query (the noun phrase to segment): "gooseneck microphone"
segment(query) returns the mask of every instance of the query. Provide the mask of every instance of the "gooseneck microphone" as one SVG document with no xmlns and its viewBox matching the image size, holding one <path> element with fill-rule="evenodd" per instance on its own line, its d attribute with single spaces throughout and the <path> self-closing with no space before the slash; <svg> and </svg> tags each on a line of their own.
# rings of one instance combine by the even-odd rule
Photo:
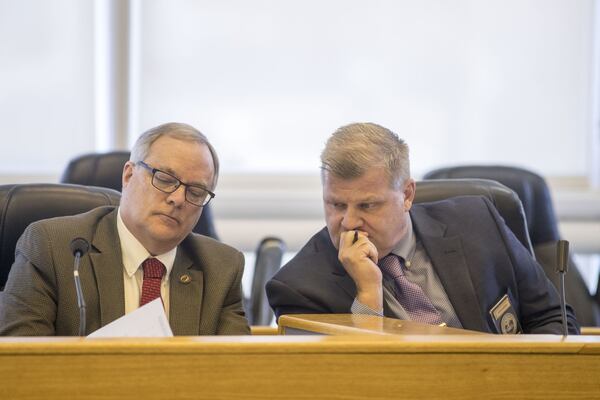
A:
<svg viewBox="0 0 600 400">
<path fill-rule="evenodd" d="M 565 240 L 559 240 L 557 244 L 557 261 L 556 270 L 560 276 L 559 284 L 560 288 L 560 294 L 561 308 L 563 331 L 563 335 L 566 336 L 568 335 L 568 329 L 566 315 L 566 306 L 565 283 L 565 275 L 568 270 L 568 264 L 569 242 Z"/>
<path fill-rule="evenodd" d="M 75 259 L 74 262 L 74 268 L 73 272 L 76 291 L 78 305 L 80 318 L 79 329 L 79 336 L 85 336 L 86 328 L 86 307 L 85 300 L 83 295 L 79 273 L 80 258 L 87 253 L 89 249 L 89 243 L 84 239 L 79 237 L 72 240 L 70 244 L 70 248 Z"/>
</svg>

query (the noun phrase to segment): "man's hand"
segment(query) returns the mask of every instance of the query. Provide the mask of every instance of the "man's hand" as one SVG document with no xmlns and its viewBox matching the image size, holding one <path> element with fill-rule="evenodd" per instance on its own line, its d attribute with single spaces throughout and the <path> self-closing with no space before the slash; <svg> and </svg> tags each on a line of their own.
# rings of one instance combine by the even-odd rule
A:
<svg viewBox="0 0 600 400">
<path fill-rule="evenodd" d="M 381 311 L 383 307 L 382 273 L 377 265 L 378 257 L 378 252 L 376 247 L 368 238 L 368 233 L 360 231 L 346 231 L 341 234 L 340 238 L 338 258 L 347 272 L 356 284 L 357 290 L 357 295 L 356 299 L 361 303 L 376 311 Z"/>
</svg>

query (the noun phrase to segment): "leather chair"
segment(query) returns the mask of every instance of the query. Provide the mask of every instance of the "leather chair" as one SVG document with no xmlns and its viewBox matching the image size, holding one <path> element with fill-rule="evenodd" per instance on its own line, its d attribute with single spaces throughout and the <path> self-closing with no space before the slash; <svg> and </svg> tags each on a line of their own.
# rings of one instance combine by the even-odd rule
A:
<svg viewBox="0 0 600 400">
<path fill-rule="evenodd" d="M 527 226 L 525 220 L 525 213 L 522 205 L 517 195 L 509 188 L 495 181 L 480 179 L 463 179 L 459 180 L 451 179 L 446 180 L 422 181 L 416 182 L 416 194 L 414 202 L 417 203 L 437 201 L 458 196 L 476 195 L 488 198 L 496 208 L 505 221 L 507 225 L 523 245 L 533 254 L 533 248 L 530 240 Z"/>
<path fill-rule="evenodd" d="M 251 289 L 250 298 L 245 299 L 246 305 L 247 315 L 250 325 L 270 325 L 274 315 L 268 302 L 265 289 L 267 281 L 278 271 L 281 266 L 283 255 L 285 251 L 285 244 L 281 239 L 273 237 L 267 237 L 262 240 L 258 246 L 256 253 L 256 260 Z"/>
<path fill-rule="evenodd" d="M 80 156 L 70 161 L 61 178 L 61 183 L 70 183 L 91 186 L 95 186 L 111 188 L 120 192 L 122 188 L 122 173 L 124 165 L 129 159 L 131 153 L 127 151 L 114 151 L 106 153 L 91 153 Z M 197 233 L 212 237 L 218 240 L 218 236 L 215 229 L 210 205 L 205 206 L 200 219 L 193 231 Z"/>
<path fill-rule="evenodd" d="M 552 202 L 549 189 L 543 177 L 530 171 L 516 167 L 504 166 L 480 166 L 475 165 L 443 168 L 437 169 L 426 174 L 423 179 L 453 179 L 476 178 L 490 179 L 502 183 L 516 192 L 522 203 L 525 213 L 530 240 L 533 247 L 535 257 L 544 269 L 546 274 L 556 287 L 559 288 L 559 276 L 555 271 L 557 261 L 556 254 L 556 244 L 560 238 L 557 221 Z M 569 259 L 569 271 L 565 278 L 566 300 L 575 310 L 577 318 L 582 326 L 600 326 L 600 306 L 590 293 L 583 279 L 572 258 Z"/>
<path fill-rule="evenodd" d="M 65 184 L 14 184 L 0 186 L 0 290 L 4 287 L 11 267 L 15 258 L 15 247 L 19 238 L 29 224 L 38 220 L 61 216 L 72 215 L 88 211 L 99 206 L 110 205 L 118 205 L 120 197 L 120 193 L 111 189 L 105 188 Z"/>
</svg>

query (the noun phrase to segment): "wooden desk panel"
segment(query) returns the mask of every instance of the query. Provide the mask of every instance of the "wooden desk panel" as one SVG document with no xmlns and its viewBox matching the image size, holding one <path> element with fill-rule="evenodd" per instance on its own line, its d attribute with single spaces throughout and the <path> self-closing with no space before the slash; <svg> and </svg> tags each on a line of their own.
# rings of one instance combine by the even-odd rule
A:
<svg viewBox="0 0 600 400">
<path fill-rule="evenodd" d="M 278 332 L 278 328 L 276 327 L 257 325 L 252 325 L 254 326 L 250 326 L 252 336 L 253 335 L 275 335 L 279 334 Z"/>
<path fill-rule="evenodd" d="M 487 399 L 524 398 L 581 399 L 600 398 L 600 336 L 563 337 L 550 335 L 510 337 L 489 335 L 373 336 L 283 336 L 205 337 L 157 339 L 86 340 L 74 338 L 0 339 L 0 399 L 47 399 L 70 398 L 111 399 L 130 397 L 134 399 L 251 399 L 274 398 L 299 399 L 363 398 L 378 399 L 406 398 Z"/>
<path fill-rule="evenodd" d="M 581 330 L 581 334 L 584 335 L 600 335 L 600 327 L 582 327 Z"/>
<path fill-rule="evenodd" d="M 280 334 L 289 334 L 289 331 L 302 334 L 349 335 L 439 335 L 486 335 L 481 332 L 433 325 L 378 316 L 355 314 L 291 314 L 281 316 L 278 321 Z"/>
</svg>

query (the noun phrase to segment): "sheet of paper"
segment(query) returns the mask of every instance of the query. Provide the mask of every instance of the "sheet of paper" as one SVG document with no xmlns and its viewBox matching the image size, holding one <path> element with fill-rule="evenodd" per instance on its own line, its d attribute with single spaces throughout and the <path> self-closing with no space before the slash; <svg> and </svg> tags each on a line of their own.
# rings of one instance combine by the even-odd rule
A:
<svg viewBox="0 0 600 400">
<path fill-rule="evenodd" d="M 99 329 L 87 336 L 89 338 L 124 337 L 172 337 L 173 334 L 166 316 L 161 299 L 157 298 L 149 303 Z"/>
</svg>

